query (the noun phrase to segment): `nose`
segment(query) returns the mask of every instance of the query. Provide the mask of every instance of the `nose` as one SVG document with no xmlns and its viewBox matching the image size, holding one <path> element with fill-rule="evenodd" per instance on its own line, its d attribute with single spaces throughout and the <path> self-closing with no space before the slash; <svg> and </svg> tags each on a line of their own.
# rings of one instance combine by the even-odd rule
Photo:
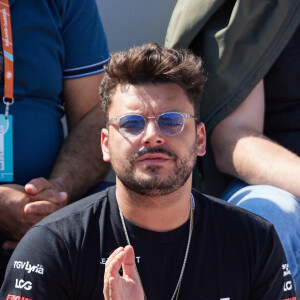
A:
<svg viewBox="0 0 300 300">
<path fill-rule="evenodd" d="M 160 145 L 164 143 L 164 138 L 163 134 L 159 131 L 154 119 L 150 118 L 148 118 L 148 121 L 146 125 L 145 126 L 144 133 L 142 141 L 143 146 L 144 145 L 151 146 Z"/>
</svg>

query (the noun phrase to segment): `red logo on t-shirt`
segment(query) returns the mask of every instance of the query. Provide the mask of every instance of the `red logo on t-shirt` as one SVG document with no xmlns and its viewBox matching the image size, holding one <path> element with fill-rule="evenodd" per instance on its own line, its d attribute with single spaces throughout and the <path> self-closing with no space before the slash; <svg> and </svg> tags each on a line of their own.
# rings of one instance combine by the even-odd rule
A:
<svg viewBox="0 0 300 300">
<path fill-rule="evenodd" d="M 33 299 L 22 297 L 24 296 L 9 295 L 8 295 L 6 299 L 7 300 L 31 300 Z"/>
</svg>

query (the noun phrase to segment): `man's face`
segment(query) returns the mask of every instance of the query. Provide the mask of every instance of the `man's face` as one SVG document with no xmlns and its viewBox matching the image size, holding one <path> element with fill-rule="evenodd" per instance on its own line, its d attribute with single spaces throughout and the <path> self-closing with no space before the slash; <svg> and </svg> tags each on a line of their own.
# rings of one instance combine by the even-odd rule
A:
<svg viewBox="0 0 300 300">
<path fill-rule="evenodd" d="M 113 122 L 109 126 L 109 130 L 103 128 L 102 135 L 102 141 L 103 160 L 110 161 L 117 177 L 117 185 L 119 180 L 124 186 L 133 191 L 140 194 L 149 196 L 166 195 L 175 191 L 182 187 L 191 176 L 192 171 L 197 155 L 201 156 L 205 154 L 205 129 L 202 123 L 196 127 L 194 118 L 184 118 L 184 128 L 178 135 L 170 136 L 161 133 L 157 127 L 155 120 L 160 114 L 168 112 L 179 112 L 194 115 L 194 110 L 183 89 L 177 84 L 168 83 L 166 84 L 154 84 L 118 86 L 112 100 L 111 106 L 109 110 L 109 119 L 129 114 L 138 114 L 146 117 L 147 122 L 143 132 L 137 136 L 124 137 L 120 132 L 118 120 Z M 147 119 L 147 117 L 156 117 L 153 119 Z"/>
</svg>

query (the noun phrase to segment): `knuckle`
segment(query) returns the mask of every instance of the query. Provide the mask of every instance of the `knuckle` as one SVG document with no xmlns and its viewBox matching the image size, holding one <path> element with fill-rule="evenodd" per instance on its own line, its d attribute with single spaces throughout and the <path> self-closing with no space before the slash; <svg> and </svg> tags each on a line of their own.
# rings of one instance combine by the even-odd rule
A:
<svg viewBox="0 0 300 300">
<path fill-rule="evenodd" d="M 56 199 L 57 197 L 58 196 L 56 191 L 52 189 L 46 189 L 45 192 L 44 196 L 45 194 L 45 196 L 48 200 L 51 199 Z"/>
<path fill-rule="evenodd" d="M 45 214 L 49 214 L 55 211 L 55 210 L 54 206 L 50 204 L 51 205 L 45 205 L 44 210 L 44 212 Z"/>
<path fill-rule="evenodd" d="M 42 177 L 37 177 L 39 178 L 35 178 L 30 181 L 30 183 L 38 184 L 43 182 L 44 180 L 44 178 Z"/>
</svg>

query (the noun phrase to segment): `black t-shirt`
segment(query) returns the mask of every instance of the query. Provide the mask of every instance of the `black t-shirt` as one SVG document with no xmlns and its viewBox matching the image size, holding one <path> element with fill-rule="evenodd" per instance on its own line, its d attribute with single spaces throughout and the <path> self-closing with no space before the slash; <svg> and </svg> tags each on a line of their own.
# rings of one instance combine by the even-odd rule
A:
<svg viewBox="0 0 300 300">
<path fill-rule="evenodd" d="M 1 299 L 11 300 L 21 296 L 25 299 L 41 300 L 84 300 L 103 299 L 103 278 L 106 260 L 111 252 L 118 247 L 127 245 L 119 214 L 115 194 L 115 186 L 73 204 L 49 216 L 30 230 L 18 245 L 9 263 L 5 280 L 1 290 Z M 203 299 L 232 300 L 262 299 L 270 300 L 295 299 L 291 278 L 282 247 L 272 225 L 260 217 L 220 200 L 210 199 L 193 190 L 196 204 L 194 226 L 190 249 L 178 299 L 185 300 Z M 188 239 L 189 222 L 174 230 L 167 232 L 152 232 L 125 221 L 131 242 L 135 250 L 137 265 L 145 291 L 148 300 L 171 299 L 178 280 Z"/>
</svg>

